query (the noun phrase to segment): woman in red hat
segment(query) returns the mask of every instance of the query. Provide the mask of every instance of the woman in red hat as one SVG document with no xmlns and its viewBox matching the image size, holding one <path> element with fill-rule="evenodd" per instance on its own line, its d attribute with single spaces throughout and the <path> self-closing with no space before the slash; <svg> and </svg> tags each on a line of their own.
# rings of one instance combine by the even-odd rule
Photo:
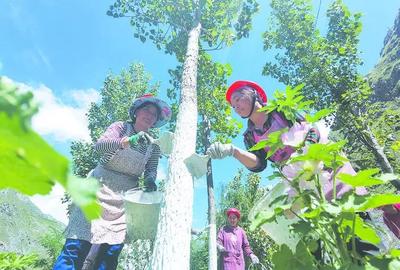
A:
<svg viewBox="0 0 400 270">
<path fill-rule="evenodd" d="M 158 145 L 152 143 L 152 139 L 148 133 L 149 129 L 162 126 L 170 119 L 171 111 L 168 105 L 159 99 L 147 94 L 135 100 L 129 110 L 130 121 L 119 121 L 111 124 L 95 144 L 94 148 L 100 155 L 99 163 L 89 176 L 99 179 L 101 186 L 97 196 L 102 208 L 101 218 L 88 222 L 79 208 L 75 207 L 71 211 L 69 223 L 66 229 L 66 242 L 53 268 L 57 270 L 75 270 L 82 269 L 85 259 L 94 243 L 97 248 L 94 269 L 103 269 L 112 270 L 117 268 L 118 257 L 122 249 L 126 234 L 125 213 L 123 207 L 123 193 L 138 186 L 138 178 L 143 174 L 145 181 L 145 191 L 151 192 L 157 190 L 156 181 L 158 161 L 161 153 Z"/>
<path fill-rule="evenodd" d="M 319 132 L 316 128 L 310 127 L 300 115 L 294 123 L 286 119 L 283 114 L 276 111 L 266 113 L 258 111 L 267 104 L 267 97 L 261 86 L 251 81 L 235 81 L 228 89 L 225 97 L 237 114 L 243 118 L 249 119 L 247 129 L 244 134 L 244 142 L 247 150 L 260 141 L 266 139 L 270 133 L 286 128 L 290 128 L 295 125 L 304 130 L 302 139 L 304 144 L 313 143 L 328 143 L 327 136 L 321 137 Z M 231 155 L 238 160 L 250 170 L 256 172 L 260 172 L 265 169 L 268 161 L 279 164 L 289 159 L 295 150 L 292 146 L 286 145 L 282 148 L 277 150 L 273 155 L 266 159 L 267 153 L 270 150 L 268 146 L 263 149 L 252 151 L 245 151 L 231 144 L 223 144 L 216 142 L 211 145 L 206 153 L 213 159 L 221 159 Z M 332 179 L 332 171 L 324 170 L 321 168 L 316 168 L 320 176 L 322 186 L 326 199 L 331 200 L 333 196 Z M 296 178 L 301 170 L 293 164 L 283 166 L 282 171 L 289 180 Z M 345 193 L 351 190 L 351 186 L 343 183 L 339 180 L 336 180 L 336 195 L 338 199 Z M 392 231 L 399 237 L 400 222 L 393 220 L 389 225 L 389 219 L 384 221 Z M 356 174 L 350 163 L 346 162 L 336 173 Z M 360 195 L 366 194 L 367 190 L 362 187 L 356 187 L 356 193 Z M 313 188 L 306 186 L 307 181 L 302 182 L 306 184 L 302 188 Z M 289 195 L 293 195 L 294 191 L 289 189 Z"/>
<path fill-rule="evenodd" d="M 248 119 L 247 125 L 247 129 L 244 134 L 244 142 L 247 150 L 260 141 L 267 138 L 270 133 L 284 128 L 293 126 L 293 122 L 287 120 L 282 113 L 275 111 L 267 113 L 258 111 L 267 104 L 267 97 L 261 86 L 251 81 L 235 81 L 228 89 L 225 97 L 237 114 L 243 118 Z M 256 172 L 260 172 L 264 170 L 267 164 L 266 155 L 268 148 L 250 152 L 242 150 L 230 144 L 222 144 L 217 142 L 211 145 L 207 152 L 210 157 L 214 159 L 221 159 L 231 155 L 236 158 L 250 170 Z M 279 150 L 268 159 L 272 162 L 277 163 L 287 160 L 294 151 L 293 147 L 285 147 Z M 319 141 L 319 134 L 318 130 L 314 128 L 310 128 L 304 141 L 314 143 Z M 304 119 L 299 116 L 296 122 L 304 122 Z"/>
<path fill-rule="evenodd" d="M 253 264 L 258 264 L 259 260 L 257 256 L 253 253 L 251 249 L 245 232 L 238 224 L 240 217 L 240 211 L 235 208 L 229 208 L 226 213 L 228 222 L 228 225 L 224 226 L 220 229 L 218 233 L 217 244 L 217 248 L 220 253 L 221 259 L 223 266 L 223 270 L 244 270 L 245 268 L 244 254 L 250 258 Z"/>
</svg>

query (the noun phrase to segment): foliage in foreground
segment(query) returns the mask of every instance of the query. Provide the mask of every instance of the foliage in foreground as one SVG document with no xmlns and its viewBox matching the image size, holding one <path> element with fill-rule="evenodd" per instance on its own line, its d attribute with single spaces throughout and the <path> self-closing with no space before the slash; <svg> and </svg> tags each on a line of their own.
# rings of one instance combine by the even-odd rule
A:
<svg viewBox="0 0 400 270">
<path fill-rule="evenodd" d="M 38 111 L 38 106 L 33 102 L 33 93 L 20 91 L 14 84 L 4 77 L 0 77 L 0 135 L 2 139 L 0 143 L 0 151 L 2 154 L 0 158 L 0 189 L 7 188 L 12 188 L 26 195 L 42 194 L 48 194 L 56 182 L 60 183 L 72 197 L 73 201 L 82 208 L 86 216 L 90 219 L 96 218 L 100 213 L 100 207 L 97 202 L 96 193 L 98 186 L 97 182 L 93 179 L 87 179 L 84 181 L 76 177 L 68 175 L 68 160 L 57 152 L 50 146 L 45 141 L 42 137 L 32 130 L 30 126 L 30 121 L 33 115 Z"/>
<path fill-rule="evenodd" d="M 311 144 L 305 148 L 304 141 L 296 144 L 289 140 L 282 140 L 285 132 L 279 132 L 270 135 L 268 140 L 255 144 L 254 149 L 263 149 L 267 143 L 273 151 L 285 145 L 292 145 L 298 150 L 291 158 L 279 166 L 275 166 L 276 170 L 270 179 L 277 179 L 288 186 L 272 196 L 269 194 L 269 200 L 261 199 L 255 209 L 257 214 L 252 224 L 252 229 L 262 228 L 268 232 L 268 225 L 278 220 L 290 221 L 289 228 L 283 225 L 280 229 L 282 234 L 287 234 L 288 229 L 293 237 L 291 241 L 281 243 L 278 250 L 272 256 L 273 269 L 284 269 L 398 269 L 400 262 L 397 258 L 399 254 L 398 250 L 381 251 L 373 254 L 363 255 L 357 248 L 356 242 L 360 240 L 373 245 L 379 245 L 380 241 L 376 228 L 373 223 L 363 220 L 359 214 L 372 209 L 400 202 L 400 195 L 370 193 L 363 196 L 357 195 L 353 189 L 360 187 L 368 187 L 382 185 L 398 177 L 393 174 L 381 174 L 379 169 L 372 168 L 359 171 L 355 176 L 337 172 L 349 160 L 341 153 L 346 141 Z M 267 110 L 272 108 L 281 111 L 290 119 L 293 114 L 293 110 L 310 111 L 309 103 L 302 103 L 303 98 L 300 94 L 302 86 L 293 88 L 287 87 L 286 94 L 278 92 L 274 95 L 276 99 Z M 332 199 L 326 199 L 323 190 L 323 183 L 328 181 L 327 174 L 328 170 L 332 172 Z M 337 195 L 336 185 L 338 179 L 354 188 L 339 199 Z M 326 115 L 328 111 L 321 111 L 305 117 L 311 122 L 315 122 Z M 283 173 L 285 166 L 295 168 L 298 172 L 289 178 L 288 174 Z M 289 196 L 288 190 L 296 191 L 294 195 Z M 297 105 L 286 107 L 295 100 Z"/>
</svg>

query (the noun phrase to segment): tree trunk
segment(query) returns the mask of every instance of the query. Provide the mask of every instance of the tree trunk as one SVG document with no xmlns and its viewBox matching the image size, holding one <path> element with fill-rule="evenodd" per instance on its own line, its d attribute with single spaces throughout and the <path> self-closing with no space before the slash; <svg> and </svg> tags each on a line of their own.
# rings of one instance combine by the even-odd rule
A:
<svg viewBox="0 0 400 270">
<path fill-rule="evenodd" d="M 379 165 L 379 167 L 383 173 L 394 173 L 394 170 L 387 157 L 382 146 L 380 145 L 368 124 L 363 123 L 358 116 L 353 110 L 349 110 L 351 116 L 353 116 L 353 122 L 356 127 L 355 134 L 364 144 L 368 148 L 369 148 L 372 153 L 375 157 Z M 392 180 L 391 183 L 399 192 L 400 190 L 400 180 Z M 343 126 L 347 126 L 351 131 L 352 129 L 347 125 L 352 123 L 351 120 L 346 122 L 343 118 L 341 122 Z"/>
<path fill-rule="evenodd" d="M 160 215 L 157 235 L 155 241 L 151 265 L 150 269 L 155 270 L 164 270 L 189 269 L 190 265 L 190 248 L 192 217 L 193 193 L 193 179 L 186 167 L 184 160 L 195 152 L 197 124 L 197 94 L 196 90 L 197 82 L 197 73 L 199 46 L 199 39 L 201 27 L 199 22 L 189 33 L 186 56 L 185 57 L 179 108 L 172 151 L 169 161 L 168 177 L 165 189 L 165 195 L 161 205 Z"/>
<path fill-rule="evenodd" d="M 384 153 L 383 146 L 382 148 L 372 132 L 369 127 L 365 127 L 367 128 L 361 133 L 367 138 L 365 139 L 369 141 L 370 150 L 371 149 L 378 162 L 383 173 L 394 173 L 393 167 L 391 165 L 388 159 L 386 154 Z M 400 190 L 400 181 L 398 180 L 392 180 L 391 183 L 399 192 Z"/>
<path fill-rule="evenodd" d="M 209 259 L 208 270 L 217 270 L 218 264 L 217 250 L 216 241 L 217 236 L 216 227 L 216 211 L 215 204 L 213 182 L 212 165 L 211 158 L 207 164 L 207 181 L 208 203 L 208 210 L 209 232 Z M 203 121 L 205 129 L 205 135 L 203 139 L 203 143 L 205 151 L 209 148 L 210 144 L 210 123 L 207 116 L 203 116 Z"/>
</svg>

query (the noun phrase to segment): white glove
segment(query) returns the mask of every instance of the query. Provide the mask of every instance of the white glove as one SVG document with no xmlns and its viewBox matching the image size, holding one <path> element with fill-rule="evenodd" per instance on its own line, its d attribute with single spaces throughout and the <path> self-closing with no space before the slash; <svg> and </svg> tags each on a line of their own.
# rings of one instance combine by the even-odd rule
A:
<svg viewBox="0 0 400 270">
<path fill-rule="evenodd" d="M 260 262 L 258 258 L 255 254 L 250 254 L 250 258 L 253 264 L 259 264 Z"/>
<path fill-rule="evenodd" d="M 222 245 L 218 244 L 217 245 L 217 250 L 221 253 L 226 253 L 227 251 L 226 250 Z"/>
<path fill-rule="evenodd" d="M 210 158 L 215 159 L 222 159 L 228 156 L 233 156 L 235 147 L 231 144 L 223 144 L 219 142 L 216 142 L 212 144 L 211 145 L 207 150 L 206 153 Z"/>
</svg>

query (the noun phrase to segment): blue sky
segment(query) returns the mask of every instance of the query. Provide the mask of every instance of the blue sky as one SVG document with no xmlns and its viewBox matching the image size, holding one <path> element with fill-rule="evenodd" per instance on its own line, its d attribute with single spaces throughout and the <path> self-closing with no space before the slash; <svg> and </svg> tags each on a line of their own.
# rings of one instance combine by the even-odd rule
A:
<svg viewBox="0 0 400 270">
<path fill-rule="evenodd" d="M 114 1 L 76 0 L 1 0 L 0 5 L 0 74 L 28 89 L 32 90 L 43 104 L 42 110 L 34 121 L 34 128 L 62 153 L 69 156 L 69 144 L 72 139 L 86 138 L 87 133 L 84 115 L 90 101 L 99 99 L 97 92 L 102 86 L 103 80 L 109 72 L 118 73 L 132 62 L 140 62 L 144 64 L 147 71 L 152 74 L 154 81 L 161 81 L 161 96 L 165 96 L 165 90 L 168 86 L 168 69 L 174 68 L 177 63 L 174 57 L 157 50 L 151 43 L 143 43 L 133 38 L 133 33 L 128 21 L 124 19 L 115 19 L 106 15 L 107 8 Z M 268 59 L 272 59 L 273 55 L 263 51 L 261 34 L 265 31 L 269 10 L 268 1 L 262 1 L 260 12 L 253 20 L 253 29 L 250 34 L 250 38 L 238 41 L 230 48 L 213 52 L 213 57 L 220 62 L 232 64 L 233 73 L 228 82 L 243 79 L 256 81 L 263 85 L 270 96 L 275 89 L 284 87 L 278 81 L 261 75 L 262 67 Z M 364 74 L 368 73 L 376 63 L 387 31 L 392 26 L 400 4 L 399 0 L 346 0 L 345 2 L 352 12 L 362 12 L 363 31 L 361 35 L 360 47 L 364 64 L 359 70 Z M 194 227 L 203 227 L 206 223 L 207 199 L 204 178 L 195 183 L 194 220 Z M 242 166 L 234 159 L 214 162 L 215 187 L 219 198 L 220 186 L 228 182 Z M 329 1 L 324 0 L 322 4 L 317 26 L 321 29 L 326 29 L 325 12 Z M 59 207 L 47 208 L 42 209 L 61 219 L 63 214 Z M 34 197 L 38 204 L 52 205 L 44 202 L 48 198 Z M 244 147 L 241 139 L 235 139 L 234 143 L 240 147 Z M 166 163 L 163 159 L 160 174 L 164 174 Z M 56 198 L 63 190 L 58 190 L 52 199 Z M 262 173 L 264 180 L 269 171 Z M 315 7 L 320 1 L 314 0 Z"/>
</svg>

